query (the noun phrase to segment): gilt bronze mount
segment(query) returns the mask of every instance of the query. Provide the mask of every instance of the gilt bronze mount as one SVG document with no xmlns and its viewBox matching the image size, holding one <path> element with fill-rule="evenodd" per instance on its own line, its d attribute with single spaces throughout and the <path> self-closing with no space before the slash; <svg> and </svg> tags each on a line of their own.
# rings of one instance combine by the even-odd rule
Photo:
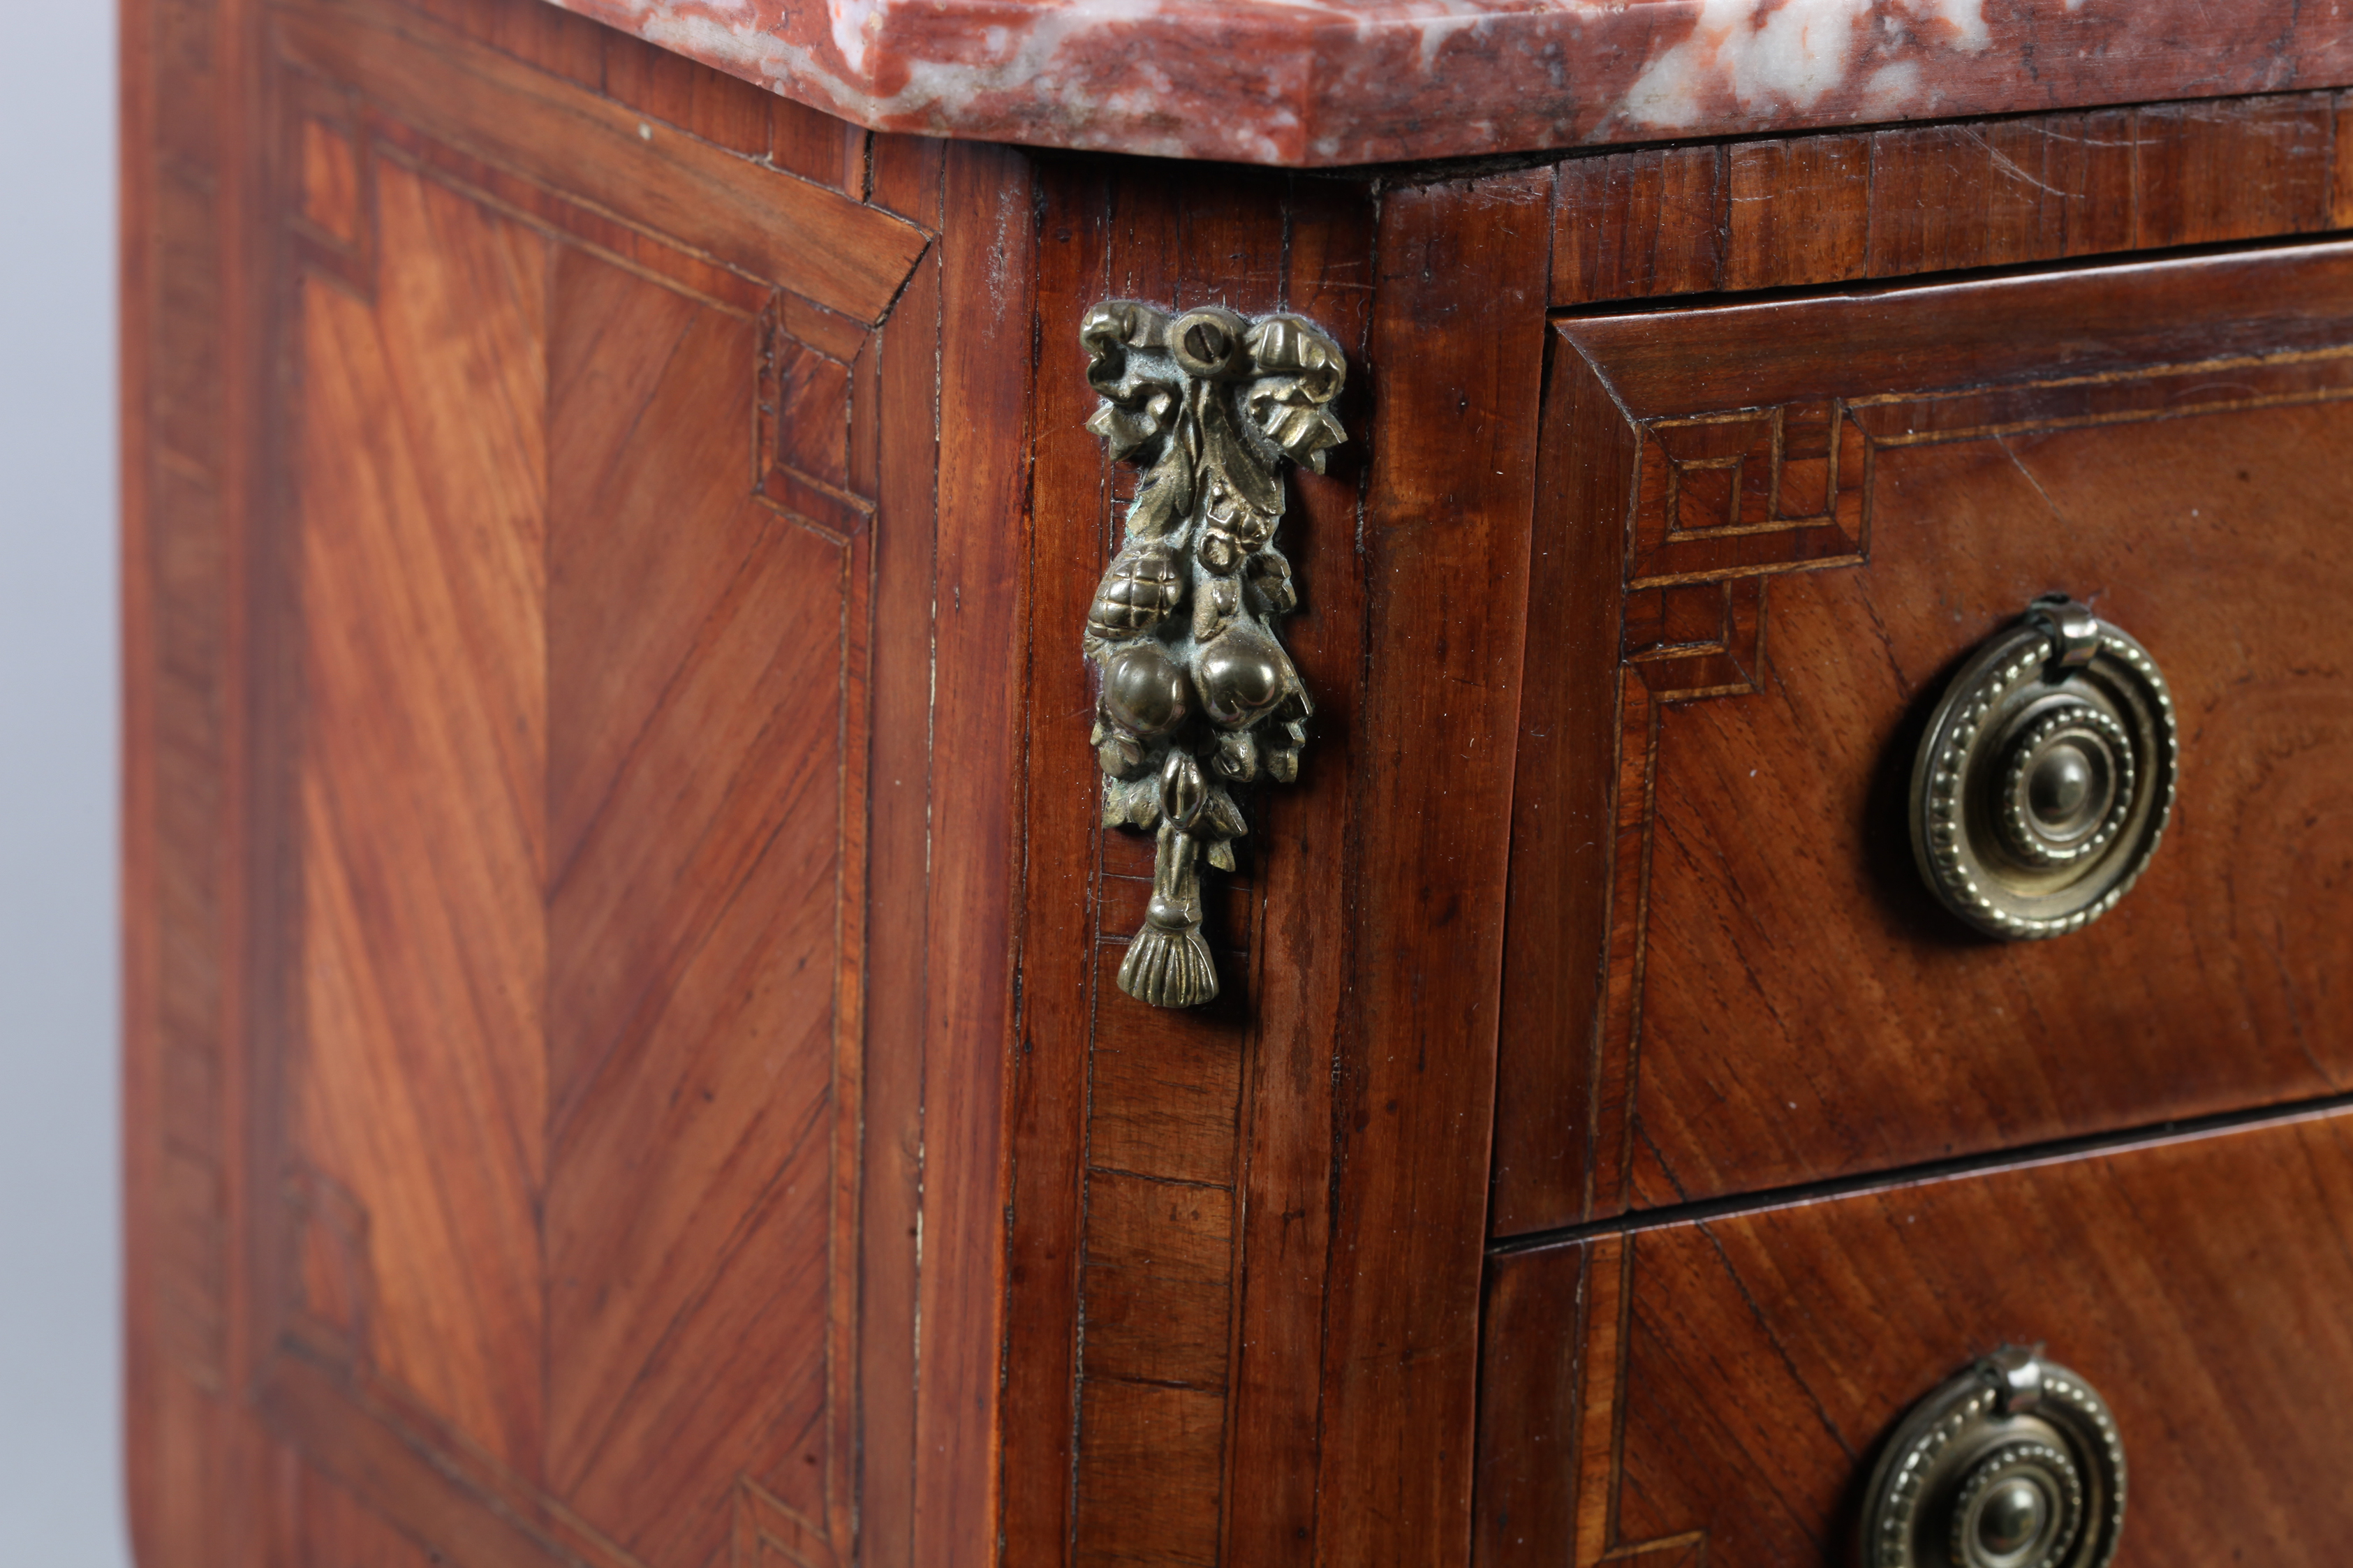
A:
<svg viewBox="0 0 2353 1568">
<path fill-rule="evenodd" d="M 1249 829 L 1231 786 L 1294 779 L 1313 704 L 1273 626 L 1298 604 L 1290 564 L 1272 541 L 1285 509 L 1284 458 L 1323 472 L 1325 451 L 1346 438 L 1328 407 L 1345 383 L 1345 358 L 1329 335 L 1302 317 L 1280 313 L 1251 319 L 1215 305 L 1176 313 L 1135 301 L 1110 301 L 1089 310 L 1079 334 L 1090 355 L 1089 383 L 1104 399 L 1088 426 L 1105 439 L 1113 460 L 1134 461 L 1144 472 L 1125 518 L 1124 537 L 1095 591 L 1082 647 L 1102 674 L 1092 738 L 1103 773 L 1103 823 L 1156 833 L 1155 880 L 1147 914 L 1118 973 L 1122 990 L 1155 1006 L 1198 1006 L 1219 994 L 1217 969 L 1201 931 L 1200 863 L 1233 870 L 1232 841 Z"/>
</svg>

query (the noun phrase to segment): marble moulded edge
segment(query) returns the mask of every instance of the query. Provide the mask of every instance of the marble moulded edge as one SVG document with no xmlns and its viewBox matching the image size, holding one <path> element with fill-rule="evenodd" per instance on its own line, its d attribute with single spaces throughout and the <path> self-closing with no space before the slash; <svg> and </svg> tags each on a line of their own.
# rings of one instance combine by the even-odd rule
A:
<svg viewBox="0 0 2353 1568">
<path fill-rule="evenodd" d="M 2313 88 L 2353 81 L 2353 30 L 2287 0 L 2246 0 L 2219 17 L 2194 0 L 2044 0 L 1999 12 L 1981 0 L 1389 0 L 1351 5 L 1233 0 L 830 0 L 823 8 L 775 0 L 555 0 L 560 5 L 873 130 L 1282 166 L 1324 166 L 1468 156 Z"/>
</svg>

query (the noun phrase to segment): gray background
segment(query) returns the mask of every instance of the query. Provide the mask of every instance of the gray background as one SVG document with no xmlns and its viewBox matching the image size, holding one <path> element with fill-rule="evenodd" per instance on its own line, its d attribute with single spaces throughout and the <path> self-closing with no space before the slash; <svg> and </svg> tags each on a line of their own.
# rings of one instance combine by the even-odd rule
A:
<svg viewBox="0 0 2353 1568">
<path fill-rule="evenodd" d="M 11 5 L 0 56 L 0 1554 L 28 1568 L 121 1568 L 128 1560 L 121 1498 L 116 1029 L 116 658 L 114 418 L 114 20 L 108 0 Z"/>
</svg>

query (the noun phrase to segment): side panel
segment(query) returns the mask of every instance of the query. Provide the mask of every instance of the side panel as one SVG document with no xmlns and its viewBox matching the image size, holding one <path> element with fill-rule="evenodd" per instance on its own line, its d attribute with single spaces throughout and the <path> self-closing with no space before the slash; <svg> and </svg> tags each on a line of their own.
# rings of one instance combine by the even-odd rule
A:
<svg viewBox="0 0 2353 1568">
<path fill-rule="evenodd" d="M 292 1353 L 322 1356 L 416 1439 L 470 1450 L 523 1512 L 566 1507 L 628 1559 L 703 1560 L 745 1512 L 777 1511 L 838 1555 L 849 1546 L 852 1413 L 845 1374 L 854 1349 L 865 689 L 870 530 L 834 534 L 806 510 L 781 512 L 746 479 L 817 471 L 841 511 L 871 502 L 842 418 L 872 363 L 861 332 L 815 346 L 786 331 L 792 307 L 721 277 L 660 277 L 485 200 L 491 171 L 436 169 L 436 148 L 363 104 L 347 142 L 364 195 L 355 268 L 302 277 L 290 336 L 288 570 L 302 694 L 291 758 L 301 897 L 290 966 L 283 1163 L 295 1212 Z M 756 451 L 765 391 L 775 450 Z"/>
<path fill-rule="evenodd" d="M 934 658 L 1007 663 L 1019 611 L 1003 498 L 1018 489 L 1025 363 L 942 363 L 942 312 L 1028 314 L 989 239 L 934 248 L 953 184 L 987 184 L 1026 215 L 1021 170 L 901 138 L 811 137 L 790 109 L 543 5 L 487 0 L 462 5 L 302 4 L 227 16 L 194 2 L 133 11 L 129 37 L 130 875 L 132 1504 L 142 1562 L 664 1565 L 963 1562 L 991 1537 L 1000 1222 L 997 1105 L 1009 971 L 1009 713 L 934 723 Z M 996 846 L 935 879 L 927 834 L 965 816 L 997 822 Z M 935 434 L 943 395 L 957 399 L 981 453 L 941 497 Z M 934 636 L 943 599 L 972 617 Z"/>
</svg>

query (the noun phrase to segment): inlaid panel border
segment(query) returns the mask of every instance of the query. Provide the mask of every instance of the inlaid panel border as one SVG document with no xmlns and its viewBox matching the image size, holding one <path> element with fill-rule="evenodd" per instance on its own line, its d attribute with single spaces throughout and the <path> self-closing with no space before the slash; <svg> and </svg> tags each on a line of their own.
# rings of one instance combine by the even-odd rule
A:
<svg viewBox="0 0 2353 1568">
<path fill-rule="evenodd" d="M 386 161 L 546 237 L 754 326 L 759 345 L 747 494 L 834 548 L 839 562 L 839 819 L 837 826 L 832 1134 L 824 1517 L 807 1519 L 743 1475 L 727 1500 L 731 1562 L 835 1568 L 853 1552 L 858 1492 L 861 1193 L 870 680 L 880 387 L 876 330 L 929 246 L 920 230 L 843 196 L 672 141 L 670 176 L 699 171 L 705 201 L 732 181 L 762 201 L 828 215 L 817 232 L 848 224 L 872 256 L 862 279 L 834 257 L 817 271 L 828 300 L 809 300 L 752 269 L 765 257 L 784 270 L 803 261 L 792 240 L 770 250 L 733 234 L 734 249 L 703 250 L 667 232 L 665 220 L 696 216 L 693 206 L 633 214 L 623 198 L 643 192 L 567 190 L 563 158 L 539 153 L 530 121 L 553 146 L 591 95 L 473 46 L 396 6 L 320 3 L 276 9 L 279 209 L 290 214 L 279 241 L 287 273 L 373 298 L 376 171 Z M 409 1529 L 438 1520 L 445 1546 L 465 1542 L 470 1563 L 643 1568 L 635 1558 L 557 1499 L 493 1460 L 372 1366 L 366 1352 L 365 1212 L 353 1197 L 282 1150 L 287 1054 L 300 1032 L 282 995 L 273 1021 L 254 1031 L 248 1148 L 286 1173 L 277 1194 L 257 1193 L 246 1233 L 280 1241 L 252 1249 L 256 1406 L 274 1432 L 365 1499 L 374 1497 Z M 829 482 L 808 483 L 778 447 L 780 355 L 809 345 L 838 371 L 842 442 Z M 281 644 L 280 689 L 259 715 L 254 753 L 283 763 L 299 753 L 299 663 Z M 469 110 L 431 98 L 422 55 L 471 61 L 505 97 Z M 296 615 L 290 583 L 278 587 L 259 642 L 287 638 Z M 267 559 L 289 560 L 290 512 L 281 496 L 259 547 Z M 515 142 L 479 157 L 484 112 L 512 113 Z M 270 846 L 267 876 L 281 889 L 298 884 L 290 845 Z M 349 201 L 321 200 L 321 167 L 348 175 Z M 354 45 L 353 19 L 375 30 L 372 56 Z M 910 323 L 928 354 L 934 325 Z M 342 1282 L 334 1300 L 319 1297 L 326 1280 Z"/>
<path fill-rule="evenodd" d="M 1889 448 L 2044 435 L 2067 430 L 2353 398 L 2353 348 L 2232 357 L 2121 374 L 2061 377 L 1991 388 L 1928 393 L 1873 393 L 1842 399 L 1841 447 L 1860 476 L 1840 502 L 1854 520 L 1849 552 L 1809 561 L 1806 524 L 1787 527 L 1788 557 L 1692 582 L 1653 587 L 1641 540 L 1668 531 L 1652 508 L 1664 488 L 1646 479 L 1637 490 L 1618 699 L 1620 718 L 1616 847 L 1610 886 L 1609 980 L 1595 1086 L 1601 1131 L 1593 1198 L 1595 1215 L 1619 1213 L 1639 1202 L 1633 1184 L 1639 1118 L 1641 1000 L 1648 947 L 1650 874 L 1655 833 L 1659 746 L 1665 712 L 1682 702 L 1756 695 L 1770 676 L 1766 629 L 1770 580 L 1789 572 L 1868 568 L 1873 454 Z M 1717 612 L 1714 626 L 1690 641 L 1665 641 L 1643 618 L 1646 592 L 1673 605 L 1679 595 L 1703 602 L 1685 618 L 1704 624 L 1708 611 Z M 1777 409 L 1730 411 L 1717 417 L 1760 420 L 1778 429 Z M 1646 437 L 1637 457 L 1638 470 L 1658 461 L 1658 447 Z"/>
<path fill-rule="evenodd" d="M 1772 681 L 1772 579 L 1794 572 L 1868 569 L 1876 463 L 1912 447 L 2335 401 L 2351 385 L 2341 332 L 2320 306 L 2284 325 L 2254 312 L 2188 335 L 2199 289 L 2295 288 L 2330 300 L 2345 287 L 2344 246 L 2315 245 L 2200 263 L 2154 264 L 2061 345 L 1961 339 L 1939 349 L 1945 285 L 1660 316 L 1568 318 L 1556 321 L 1545 461 L 1552 521 L 1539 521 L 1530 623 L 1564 628 L 1530 669 L 1514 801 L 1514 897 L 1504 1003 L 1505 1093 L 1500 1100 L 1493 1234 L 1516 1237 L 1609 1216 L 1637 1203 L 1639 1099 L 1660 734 L 1666 711 L 1688 701 L 1739 699 Z M 2075 308 L 2068 273 L 1973 284 L 2031 318 Z M 1842 323 L 1820 342 L 1786 323 L 1778 353 L 1743 362 L 1732 348 L 1787 310 L 1837 312 Z M 1875 336 L 1870 364 L 1841 363 L 1841 344 Z M 1789 431 L 1820 427 L 1836 426 L 1794 449 Z M 1793 449 L 1810 464 L 1790 489 Z M 1750 389 L 1764 395 L 1743 405 L 1723 394 Z M 1567 694 L 1609 690 L 1606 706 Z"/>
</svg>

